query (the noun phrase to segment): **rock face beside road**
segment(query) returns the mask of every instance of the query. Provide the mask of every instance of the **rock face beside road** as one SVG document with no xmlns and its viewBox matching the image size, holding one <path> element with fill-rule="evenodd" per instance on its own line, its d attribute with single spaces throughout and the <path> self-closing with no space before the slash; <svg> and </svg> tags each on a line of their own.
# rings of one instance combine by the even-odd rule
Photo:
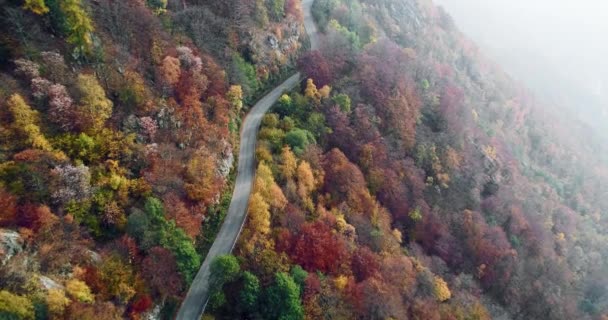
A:
<svg viewBox="0 0 608 320">
<path fill-rule="evenodd" d="M 179 311 L 176 320 L 198 320 L 203 313 L 210 294 L 209 289 L 210 264 L 217 256 L 230 253 L 234 247 L 246 218 L 247 208 L 255 173 L 255 161 L 254 157 L 257 139 L 257 133 L 264 115 L 267 111 L 278 99 L 282 93 L 295 87 L 300 82 L 300 74 L 296 73 L 256 103 L 247 116 L 242 126 L 237 177 L 236 182 L 228 212 L 224 222 L 207 256 L 197 274 Z M 312 0 L 303 0 L 303 7 L 305 14 L 305 25 L 313 50 L 318 48 L 318 41 L 317 30 L 311 14 Z"/>
</svg>

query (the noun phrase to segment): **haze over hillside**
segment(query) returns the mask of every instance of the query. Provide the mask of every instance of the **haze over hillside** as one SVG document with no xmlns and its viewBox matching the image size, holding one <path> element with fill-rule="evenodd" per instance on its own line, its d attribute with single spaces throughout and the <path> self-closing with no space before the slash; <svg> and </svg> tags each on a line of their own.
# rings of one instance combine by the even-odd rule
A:
<svg viewBox="0 0 608 320">
<path fill-rule="evenodd" d="M 608 32 L 608 22 L 605 18 L 605 14 L 608 9 L 608 3 L 594 0 L 564 1 L 536 0 L 532 1 L 518 0 L 510 1 L 488 0 L 436 0 L 437 4 L 442 5 L 453 17 L 459 28 L 474 39 L 484 52 L 496 60 L 515 78 L 523 81 L 547 102 L 567 108 L 601 133 L 608 127 L 608 84 L 605 77 L 608 71 L 608 64 L 605 58 L 608 54 L 608 45 L 602 40 Z"/>
</svg>

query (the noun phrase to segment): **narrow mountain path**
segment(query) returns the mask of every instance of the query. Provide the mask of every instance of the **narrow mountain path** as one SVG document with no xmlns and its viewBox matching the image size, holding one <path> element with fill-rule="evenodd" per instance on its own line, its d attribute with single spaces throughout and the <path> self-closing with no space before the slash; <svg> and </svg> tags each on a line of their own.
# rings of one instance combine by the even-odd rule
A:
<svg viewBox="0 0 608 320">
<path fill-rule="evenodd" d="M 199 320 L 203 313 L 210 295 L 209 288 L 210 264 L 217 256 L 230 253 L 236 242 L 246 219 L 248 203 L 252 188 L 255 174 L 255 151 L 257 139 L 257 135 L 263 116 L 278 99 L 282 93 L 295 87 L 300 81 L 300 73 L 296 73 L 274 89 L 255 104 L 245 119 L 241 132 L 239 157 L 236 182 L 228 212 L 221 228 L 205 259 L 192 283 L 176 317 L 177 320 Z M 313 0 L 302 0 L 305 26 L 310 39 L 312 49 L 316 49 L 318 44 L 317 30 L 312 17 L 311 10 Z"/>
</svg>

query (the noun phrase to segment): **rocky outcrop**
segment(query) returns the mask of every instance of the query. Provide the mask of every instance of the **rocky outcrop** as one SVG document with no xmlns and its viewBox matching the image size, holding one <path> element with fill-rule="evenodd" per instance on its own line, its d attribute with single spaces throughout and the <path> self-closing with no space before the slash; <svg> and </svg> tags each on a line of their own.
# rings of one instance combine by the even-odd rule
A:
<svg viewBox="0 0 608 320">
<path fill-rule="evenodd" d="M 23 251 L 23 240 L 19 233 L 15 231 L 3 229 L 0 229 L 0 261 L 3 266 L 7 262 L 15 255 Z"/>
</svg>

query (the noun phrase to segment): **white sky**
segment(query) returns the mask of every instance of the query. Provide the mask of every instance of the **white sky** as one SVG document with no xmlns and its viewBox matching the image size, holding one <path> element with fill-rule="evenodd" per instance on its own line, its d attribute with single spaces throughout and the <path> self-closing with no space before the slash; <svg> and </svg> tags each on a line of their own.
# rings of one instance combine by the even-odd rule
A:
<svg viewBox="0 0 608 320">
<path fill-rule="evenodd" d="M 436 4 L 443 6 L 454 19 L 458 28 L 474 40 L 488 56 L 494 59 L 516 78 L 522 80 L 534 89 L 558 101 L 569 101 L 570 107 L 581 110 L 585 105 L 572 105 L 585 100 L 581 96 L 586 96 L 595 101 L 600 101 L 594 110 L 608 110 L 608 0 L 434 0 Z"/>
</svg>

